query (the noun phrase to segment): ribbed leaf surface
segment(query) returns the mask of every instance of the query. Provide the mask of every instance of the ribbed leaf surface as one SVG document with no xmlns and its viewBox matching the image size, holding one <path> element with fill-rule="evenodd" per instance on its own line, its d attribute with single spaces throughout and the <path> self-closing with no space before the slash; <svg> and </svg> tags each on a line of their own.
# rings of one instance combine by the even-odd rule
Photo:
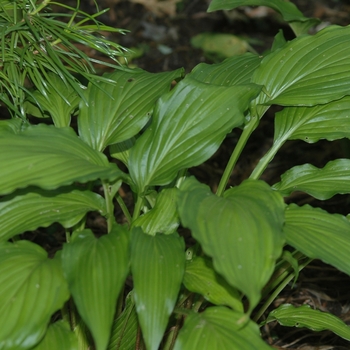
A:
<svg viewBox="0 0 350 350">
<path fill-rule="evenodd" d="M 296 191 L 302 191 L 307 193 L 318 199 L 323 200 L 329 199 L 336 194 L 343 194 L 350 193 L 350 159 L 338 159 L 333 161 L 328 162 L 324 168 L 317 168 L 310 164 L 305 164 L 300 166 L 296 166 L 284 173 L 281 177 L 281 181 L 273 186 L 273 188 L 279 191 L 282 195 L 287 196 Z"/>
<path fill-rule="evenodd" d="M 250 311 L 256 306 L 260 299 L 260 292 L 271 276 L 274 268 L 275 260 L 280 256 L 284 242 L 284 236 L 282 232 L 282 227 L 284 219 L 284 206 L 282 197 L 273 192 L 269 186 L 262 181 L 247 180 L 239 186 L 232 188 L 225 193 L 225 199 L 211 193 L 209 188 L 190 178 L 182 184 L 178 204 L 180 219 L 184 226 L 190 228 L 195 239 L 199 241 L 207 254 L 212 257 L 215 270 L 223 276 L 231 285 L 240 290 L 249 298 Z"/>
<path fill-rule="evenodd" d="M 203 295 L 205 299 L 216 305 L 225 305 L 230 307 L 237 311 L 243 312 L 243 305 L 241 301 L 240 294 L 236 289 L 231 286 L 218 274 L 216 272 L 213 267 L 210 259 L 201 257 L 195 257 L 191 260 L 186 262 L 186 268 L 183 282 L 186 288 L 191 291 Z"/>
<path fill-rule="evenodd" d="M 347 340 L 350 340 L 350 327 L 337 317 L 332 314 L 313 309 L 308 305 L 303 305 L 299 307 L 294 307 L 293 305 L 285 304 L 274 310 L 270 313 L 266 321 L 269 322 L 275 320 L 284 326 L 295 327 L 305 327 L 315 331 L 319 331 L 328 330 Z"/>
<path fill-rule="evenodd" d="M 168 321 L 169 317 L 172 312 L 176 302 L 181 284 L 184 272 L 185 259 L 183 239 L 176 234 L 168 235 L 157 235 L 153 236 L 144 234 L 140 228 L 134 228 L 132 232 L 131 257 L 131 267 L 134 283 L 134 297 L 140 325 L 145 343 L 148 350 L 157 350 L 164 334 Z"/>
<path fill-rule="evenodd" d="M 187 76 L 169 93 L 161 97 L 156 106 L 153 117 L 152 123 L 130 151 L 129 166 L 130 174 L 141 194 L 148 185 L 165 185 L 171 182 L 179 170 L 200 164 L 206 160 L 217 150 L 227 133 L 235 127 L 242 125 L 244 121 L 243 113 L 248 107 L 249 101 L 259 93 L 260 87 L 253 85 L 227 86 L 219 86 L 202 83 Z"/>
<path fill-rule="evenodd" d="M 20 241 L 16 243 L 11 243 L 5 242 L 0 244 L 0 349 L 17 349 L 15 350 L 27 349 L 35 345 L 44 335 L 52 314 L 63 306 L 64 302 L 68 300 L 69 296 L 68 287 L 63 275 L 60 259 L 47 259 L 47 253 L 41 247 L 28 241 Z"/>
<path fill-rule="evenodd" d="M 102 214 L 106 212 L 104 199 L 99 195 L 90 191 L 83 191 L 72 188 L 65 189 L 60 191 L 46 191 L 35 188 L 28 188 L 25 190 L 16 191 L 10 195 L 0 198 L 0 223 L 1 221 L 0 241 L 5 241 L 12 237 L 25 231 L 35 230 L 39 227 L 46 227 L 55 222 L 58 222 L 67 228 L 77 224 L 84 216 L 89 211 L 98 211 Z"/>
<path fill-rule="evenodd" d="M 180 331 L 175 345 L 174 350 L 192 350 L 196 349 L 207 350 L 221 350 L 225 349 L 236 350 L 250 350 L 254 349 L 265 350 L 273 349 L 265 343 L 261 338 L 259 334 L 259 328 L 254 322 L 249 321 L 243 326 L 242 321 L 246 316 L 242 313 L 233 311 L 223 307 L 211 307 L 200 313 L 195 313 L 188 316 L 183 327 Z"/>
<path fill-rule="evenodd" d="M 20 134 L 8 134 L 0 136 L 0 165 L 1 169 L 0 176 L 0 195 L 7 194 L 18 188 L 22 188 L 31 185 L 37 186 L 46 189 L 54 189 L 60 186 L 71 184 L 76 181 L 85 182 L 100 178 L 107 179 L 115 179 L 122 176 L 122 172 L 113 164 L 109 164 L 107 158 L 102 154 L 94 150 L 78 138 L 73 129 L 67 128 L 58 128 L 41 124 L 39 125 L 30 127 Z"/>
<path fill-rule="evenodd" d="M 350 221 L 345 217 L 338 214 L 331 214 L 318 208 L 314 208 L 308 205 L 301 207 L 291 203 L 286 210 L 286 220 L 284 228 L 287 243 L 311 258 L 315 258 L 320 259 L 329 264 L 350 275 L 349 257 L 350 245 Z"/>
<path fill-rule="evenodd" d="M 117 299 L 128 272 L 129 270 L 129 255 L 128 232 L 126 228 L 119 226 L 115 226 L 109 234 L 96 239 L 90 230 L 83 230 L 71 243 L 63 245 L 62 261 L 64 272 L 68 282 L 71 293 L 80 315 L 90 330 L 93 336 L 97 350 L 104 350 L 108 345 Z"/>
<path fill-rule="evenodd" d="M 78 341 L 76 335 L 70 330 L 70 326 L 67 322 L 60 320 L 49 326 L 45 335 L 42 341 L 36 346 L 32 350 L 49 350 L 47 349 L 54 350 L 78 350 Z"/>
<path fill-rule="evenodd" d="M 116 83 L 109 83 L 101 82 L 98 87 L 90 83 L 86 93 L 88 105 L 82 103 L 78 119 L 79 134 L 83 140 L 93 148 L 100 151 L 105 149 L 108 145 L 124 141 L 136 135 L 147 122 L 150 118 L 156 101 L 162 94 L 169 91 L 172 80 L 180 78 L 183 74 L 183 69 L 179 69 L 171 72 L 157 73 L 151 73 L 138 69 L 136 70 L 118 70 L 104 76 Z"/>
<path fill-rule="evenodd" d="M 318 104 L 324 104 L 350 94 L 350 71 L 349 67 L 350 51 L 350 27 L 330 26 L 313 36 L 304 36 L 293 40 L 286 44 L 282 49 L 274 51 L 263 59 L 260 66 L 255 72 L 252 78 L 252 82 L 265 86 L 264 93 L 260 94 L 255 103 L 268 105 L 277 104 L 288 106 L 312 106 Z"/>
<path fill-rule="evenodd" d="M 208 65 L 210 64 L 201 63 L 194 68 L 191 73 L 191 77 L 208 84 L 214 84 L 227 86 L 243 84 L 248 84 L 255 69 L 260 65 L 261 57 L 250 53 L 245 54 L 228 58 L 220 63 Z"/>
</svg>

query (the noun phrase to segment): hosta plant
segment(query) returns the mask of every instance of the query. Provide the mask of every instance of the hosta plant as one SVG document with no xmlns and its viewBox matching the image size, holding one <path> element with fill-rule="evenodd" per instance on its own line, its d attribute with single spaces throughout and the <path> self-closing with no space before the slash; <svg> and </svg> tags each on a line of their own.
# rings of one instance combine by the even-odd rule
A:
<svg viewBox="0 0 350 350">
<path fill-rule="evenodd" d="M 336 316 L 305 306 L 282 305 L 268 313 L 267 309 L 283 288 L 297 278 L 299 272 L 313 259 L 320 259 L 349 275 L 350 225 L 347 217 L 307 205 L 285 204 L 284 198 L 296 191 L 302 191 L 314 198 L 323 200 L 350 192 L 350 159 L 335 159 L 319 169 L 309 164 L 296 166 L 281 174 L 280 181 L 271 186 L 260 178 L 284 143 L 290 140 L 302 140 L 311 144 L 323 138 L 330 141 L 350 137 L 350 27 L 330 26 L 313 35 L 306 34 L 317 20 L 305 18 L 291 2 L 214 0 L 208 10 L 230 9 L 243 5 L 267 5 L 278 11 L 295 32 L 296 38 L 287 42 L 281 32 L 277 34 L 270 52 L 261 56 L 249 53 L 231 58 L 215 65 L 200 64 L 185 76 L 183 69 L 156 74 L 137 69 L 119 68 L 101 77 L 93 76 L 87 87 L 67 81 L 65 56 L 57 57 L 56 69 L 37 60 L 21 65 L 32 51 L 25 51 L 13 70 L 9 64 L 5 75 L 5 54 L 13 55 L 25 49 L 25 41 L 12 53 L 3 50 L 1 76 L 2 100 L 13 112 L 13 118 L 0 120 L 0 241 L 0 349 L 174 349 L 178 350 L 209 349 L 272 349 L 261 337 L 258 327 L 275 320 L 283 325 L 309 328 L 315 331 L 327 329 L 350 341 L 350 328 Z M 228 180 L 248 140 L 272 104 L 282 106 L 274 118 L 274 138 L 272 146 L 260 160 L 249 177 L 236 187 L 227 188 Z M 203 163 L 217 151 L 228 133 L 238 128 L 242 131 L 215 193 L 191 175 L 188 169 Z M 48 249 L 25 239 L 25 232 L 41 229 L 50 238 L 57 222 L 65 230 L 64 243 L 58 250 Z M 91 211 L 105 219 L 105 225 L 97 233 L 86 225 Z M 29 73 L 29 69 L 42 69 L 42 88 Z M 15 108 L 13 91 L 20 91 L 20 109 Z M 124 214 L 124 223 L 117 222 L 115 214 L 119 207 Z M 13 20 L 15 2 L 5 1 Z M 125 185 L 134 196 L 125 203 Z M 20 72 L 29 81 L 13 80 L 12 72 L 16 78 Z M 11 28 L 14 33 L 22 28 L 22 20 Z M 35 23 L 35 12 L 27 21 Z M 26 7 L 19 10 L 25 19 Z M 46 59 L 52 54 L 48 49 Z"/>
</svg>

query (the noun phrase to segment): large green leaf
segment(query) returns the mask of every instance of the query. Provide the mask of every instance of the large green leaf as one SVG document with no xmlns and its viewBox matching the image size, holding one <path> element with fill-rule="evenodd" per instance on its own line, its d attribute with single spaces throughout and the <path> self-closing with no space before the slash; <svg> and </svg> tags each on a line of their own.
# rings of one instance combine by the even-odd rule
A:
<svg viewBox="0 0 350 350">
<path fill-rule="evenodd" d="M 179 170 L 200 164 L 209 158 L 218 148 L 228 132 L 244 123 L 244 117 L 243 112 L 248 108 L 249 102 L 260 92 L 260 87 L 255 85 L 221 86 L 206 84 L 198 81 L 188 76 L 183 80 L 169 93 L 161 97 L 156 106 L 151 124 L 142 136 L 137 140 L 135 146 L 130 150 L 129 165 L 130 174 L 140 193 L 144 192 L 146 187 L 152 185 L 166 185 L 174 179 Z"/>
<path fill-rule="evenodd" d="M 350 327 L 337 317 L 332 314 L 313 309 L 308 305 L 303 305 L 299 307 L 295 307 L 289 304 L 285 304 L 274 310 L 270 313 L 266 321 L 267 323 L 275 320 L 284 326 L 294 327 L 306 327 L 314 331 L 330 330 L 339 336 L 347 340 L 350 340 Z"/>
<path fill-rule="evenodd" d="M 200 313 L 194 313 L 188 316 L 183 327 L 180 331 L 173 350 L 192 350 L 196 349 L 205 350 L 221 350 L 225 349 L 236 350 L 250 350 L 254 349 L 265 350 L 273 349 L 265 343 L 261 338 L 259 334 L 259 328 L 254 322 L 250 321 L 242 325 L 241 321 L 246 316 L 242 313 L 233 311 L 223 307 L 211 307 Z"/>
<path fill-rule="evenodd" d="M 350 117 L 349 113 L 350 105 L 350 95 L 343 98 L 323 105 L 319 105 L 311 107 L 288 107 L 277 113 L 275 119 L 275 129 L 274 142 L 280 144 L 287 140 L 294 140 L 299 139 L 311 143 L 324 139 L 331 141 L 350 136 Z"/>
<path fill-rule="evenodd" d="M 138 320 L 134 301 L 133 296 L 133 290 L 127 296 L 125 300 L 125 307 L 122 313 L 113 323 L 110 340 L 107 350 L 134 350 L 137 339 L 138 325 Z"/>
<path fill-rule="evenodd" d="M 183 277 L 185 264 L 184 244 L 183 239 L 179 237 L 177 233 L 170 235 L 158 235 L 152 236 L 143 233 L 142 229 L 135 227 L 132 231 L 131 256 L 131 268 L 133 276 L 134 286 L 134 297 L 139 320 L 144 340 L 148 350 L 157 350 L 164 334 L 168 321 L 169 317 L 172 312 L 176 302 Z"/>
<path fill-rule="evenodd" d="M 273 188 L 279 191 L 282 195 L 287 196 L 296 191 L 302 191 L 307 193 L 318 199 L 323 200 L 329 199 L 336 194 L 343 194 L 350 193 L 350 159 L 338 159 L 333 161 L 328 162 L 324 168 L 318 168 L 310 164 L 305 164 L 300 166 L 296 166 L 285 172 L 281 177 L 281 181 L 273 186 Z"/>
<path fill-rule="evenodd" d="M 253 180 L 247 180 L 240 185 L 225 192 L 225 199 L 211 193 L 207 186 L 199 183 L 194 179 L 190 178 L 184 182 L 180 189 L 181 191 L 178 205 L 180 218 L 184 226 L 190 228 L 195 239 L 199 241 L 206 253 L 213 258 L 214 267 L 231 285 L 240 290 L 249 298 L 250 311 L 256 306 L 260 299 L 261 290 L 270 278 L 274 268 L 275 260 L 280 256 L 284 242 L 284 236 L 282 232 L 282 227 L 284 219 L 284 205 L 282 197 L 276 193 L 263 181 Z"/>
<path fill-rule="evenodd" d="M 45 335 L 42 341 L 36 346 L 32 350 L 46 350 L 48 349 L 53 350 L 78 350 L 78 341 L 76 335 L 70 329 L 70 325 L 66 322 L 61 320 L 56 322 L 49 326 Z"/>
<path fill-rule="evenodd" d="M 241 301 L 240 295 L 236 289 L 231 286 L 218 274 L 217 274 L 212 265 L 212 261 L 210 259 L 201 257 L 194 257 L 192 260 L 186 261 L 186 268 L 183 282 L 186 288 L 191 291 L 203 295 L 205 299 L 216 305 L 227 305 L 237 311 L 243 312 L 243 305 Z"/>
<path fill-rule="evenodd" d="M 0 349 L 17 349 L 15 350 L 27 349 L 38 343 L 45 333 L 48 324 L 53 313 L 61 308 L 65 302 L 69 297 L 68 287 L 63 275 L 60 259 L 48 259 L 47 252 L 37 245 L 27 241 L 20 241 L 16 243 L 2 242 L 0 246 Z"/>
<path fill-rule="evenodd" d="M 350 275 L 349 257 L 350 247 L 350 223 L 345 216 L 337 214 L 330 214 L 324 210 L 307 205 L 300 207 L 294 204 L 292 204 L 287 207 L 285 216 L 286 220 L 284 228 L 287 243 L 311 258 L 318 258 L 329 264 Z"/>
<path fill-rule="evenodd" d="M 213 84 L 229 86 L 232 85 L 246 84 L 250 82 L 251 77 L 256 68 L 260 65 L 261 57 L 257 55 L 249 53 L 245 53 L 247 54 L 232 57 L 227 59 L 220 63 L 210 65 L 205 63 L 201 63 L 194 68 L 190 74 L 192 78 L 193 78 L 208 84 Z"/>
<path fill-rule="evenodd" d="M 7 194 L 18 188 L 22 188 L 31 185 L 37 186 L 46 189 L 54 189 L 60 186 L 67 185 L 77 181 L 82 182 L 86 182 L 100 178 L 107 179 L 115 179 L 124 175 L 114 164 L 110 164 L 105 156 L 101 153 L 94 150 L 78 138 L 72 128 L 58 128 L 41 124 L 29 127 L 20 134 L 8 134 L 0 136 L 0 165 L 1 169 L 0 176 L 0 195 Z"/>
<path fill-rule="evenodd" d="M 176 201 L 178 189 L 176 188 L 170 188 L 166 189 L 163 189 L 158 195 L 156 199 L 156 203 L 154 207 L 143 215 L 136 219 L 133 223 L 133 227 L 140 226 L 145 233 L 153 235 L 157 233 L 171 234 L 175 232 L 179 225 L 179 220 L 176 207 Z"/>
<path fill-rule="evenodd" d="M 128 233 L 127 228 L 115 225 L 109 234 L 96 239 L 91 231 L 87 230 L 82 231 L 74 238 L 72 243 L 65 244 L 63 248 L 62 259 L 63 269 L 71 292 L 79 313 L 86 324 L 89 328 L 93 336 L 97 350 L 106 349 L 109 340 L 117 299 L 121 289 L 129 270 L 129 248 Z"/>
<path fill-rule="evenodd" d="M 58 222 L 67 228 L 73 226 L 79 222 L 88 211 L 99 211 L 103 216 L 106 212 L 104 197 L 90 191 L 84 191 L 71 188 L 67 188 L 59 190 L 46 191 L 30 187 L 25 190 L 20 190 L 13 193 L 0 199 L 0 219 L 1 225 L 0 240 L 6 240 L 20 233 L 33 230 L 39 227 L 46 227 L 55 222 Z"/>
<path fill-rule="evenodd" d="M 116 83 L 101 83 L 97 86 L 90 84 L 86 93 L 88 105 L 82 103 L 78 119 L 79 133 L 82 139 L 94 149 L 102 151 L 110 144 L 122 142 L 136 135 L 147 122 L 150 118 L 156 101 L 161 95 L 170 90 L 171 82 L 176 79 L 180 78 L 183 74 L 183 69 L 179 69 L 171 72 L 155 73 L 150 73 L 137 68 L 136 70 L 117 70 L 113 73 L 104 75 Z"/>
<path fill-rule="evenodd" d="M 260 94 L 255 103 L 268 105 L 277 104 L 288 106 L 312 106 L 318 104 L 324 104 L 350 94 L 350 72 L 348 62 L 350 58 L 350 47 L 349 43 L 350 27 L 329 26 L 313 36 L 305 36 L 295 39 L 288 43 L 281 49 L 273 52 L 264 58 L 252 78 L 252 82 L 265 86 L 264 93 Z"/>
</svg>

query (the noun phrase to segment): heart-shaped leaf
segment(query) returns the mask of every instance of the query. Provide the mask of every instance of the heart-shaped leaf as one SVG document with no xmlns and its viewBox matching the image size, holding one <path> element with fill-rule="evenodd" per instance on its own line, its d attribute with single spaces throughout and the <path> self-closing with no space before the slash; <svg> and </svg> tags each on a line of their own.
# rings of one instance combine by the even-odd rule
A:
<svg viewBox="0 0 350 350">
<path fill-rule="evenodd" d="M 156 106 L 152 122 L 143 135 L 139 137 L 130 152 L 129 165 L 130 174 L 137 187 L 139 193 L 143 193 L 147 186 L 156 185 L 166 185 L 173 180 L 179 170 L 200 164 L 209 158 L 218 148 L 228 132 L 244 123 L 244 112 L 248 107 L 250 101 L 259 93 L 261 88 L 255 85 L 221 86 L 205 84 L 187 76 L 169 93 L 161 97 Z"/>
<path fill-rule="evenodd" d="M 0 244 L 0 271 L 0 349 L 26 349 L 30 348 L 39 342 L 44 335 L 48 324 L 53 313 L 61 308 L 70 296 L 66 280 L 64 279 L 60 259 L 48 259 L 47 252 L 37 245 L 28 241 L 19 241 L 15 243 L 4 242 Z"/>
<path fill-rule="evenodd" d="M 161 95 L 170 90 L 171 82 L 176 79 L 179 79 L 183 74 L 183 69 L 179 69 L 171 72 L 155 73 L 151 73 L 138 69 L 133 70 L 119 70 L 103 76 L 116 83 L 109 83 L 101 82 L 98 87 L 90 83 L 86 93 L 88 105 L 82 102 L 78 119 L 79 134 L 83 140 L 93 148 L 97 150 L 102 151 L 109 145 L 127 140 L 136 135 L 144 126 L 150 118 L 156 101 Z"/>
<path fill-rule="evenodd" d="M 350 221 L 345 217 L 338 214 L 330 214 L 324 210 L 307 205 L 300 207 L 294 204 L 292 204 L 287 207 L 285 215 L 286 220 L 284 228 L 287 243 L 289 244 L 310 258 L 315 258 L 320 259 L 329 264 L 350 275 L 350 267 L 348 261 L 350 246 L 349 234 L 350 230 Z"/>
<path fill-rule="evenodd" d="M 195 349 L 208 350 L 221 350 L 225 349 L 236 350 L 250 350 L 254 349 L 265 350 L 273 349 L 261 339 L 258 326 L 254 322 L 249 321 L 242 325 L 242 320 L 245 319 L 245 314 L 233 311 L 223 307 L 211 307 L 200 313 L 193 313 L 186 318 L 185 323 L 179 334 L 175 344 L 174 350 L 191 350 Z"/>
<path fill-rule="evenodd" d="M 199 241 L 206 253 L 213 258 L 214 267 L 231 285 L 240 290 L 249 297 L 249 312 L 253 309 L 260 300 L 261 290 L 268 281 L 273 272 L 276 259 L 280 256 L 284 242 L 284 236 L 282 232 L 282 227 L 284 220 L 284 204 L 281 196 L 276 194 L 265 182 L 256 180 L 247 180 L 240 185 L 225 192 L 225 199 L 211 193 L 207 186 L 199 183 L 191 177 L 181 185 L 178 206 L 180 218 L 184 226 L 190 228 L 195 239 Z"/>
<path fill-rule="evenodd" d="M 90 330 L 93 336 L 97 350 L 106 349 L 109 341 L 110 333 L 117 300 L 119 294 L 126 277 L 129 270 L 129 242 L 127 229 L 121 226 L 115 225 L 110 233 L 98 239 L 95 238 L 91 231 L 85 230 L 81 232 L 74 238 L 72 243 L 64 244 L 62 255 L 62 262 L 64 273 L 68 282 L 69 287 L 80 315 Z"/>
<path fill-rule="evenodd" d="M 157 350 L 162 339 L 168 322 L 169 317 L 172 312 L 176 302 L 183 277 L 185 264 L 184 244 L 183 239 L 176 234 L 168 235 L 157 235 L 153 236 L 144 234 L 142 230 L 136 227 L 132 230 L 131 255 L 131 268 L 133 276 L 134 286 L 134 297 L 139 320 L 144 340 L 148 350 Z"/>
<path fill-rule="evenodd" d="M 123 177 L 123 173 L 113 164 L 108 162 L 107 157 L 101 153 L 94 150 L 78 138 L 72 128 L 58 128 L 41 124 L 35 126 L 31 126 L 21 133 L 17 134 L 8 133 L 0 138 L 0 147 L 3 151 L 0 154 L 0 164 L 1 168 L 0 177 L 0 194 L 2 195 L 10 193 L 16 189 L 26 187 L 32 185 L 51 190 L 64 185 L 69 185 L 76 181 L 85 182 L 100 178 L 105 179 L 115 179 Z"/>
<path fill-rule="evenodd" d="M 0 220 L 2 227 L 0 234 L 0 240 L 4 241 L 18 234 L 28 231 L 34 230 L 40 227 L 46 227 L 55 222 L 58 222 L 67 228 L 73 226 L 79 222 L 88 211 L 99 211 L 103 216 L 106 211 L 104 198 L 99 195 L 90 191 L 83 191 L 72 188 L 67 188 L 54 191 L 46 191 L 31 187 L 24 190 L 20 190 L 13 193 L 0 199 Z"/>
</svg>

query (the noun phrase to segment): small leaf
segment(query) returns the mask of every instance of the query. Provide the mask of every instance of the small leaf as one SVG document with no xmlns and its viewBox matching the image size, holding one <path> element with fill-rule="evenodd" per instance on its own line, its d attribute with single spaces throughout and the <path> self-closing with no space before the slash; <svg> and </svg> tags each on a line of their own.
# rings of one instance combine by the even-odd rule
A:
<svg viewBox="0 0 350 350">
<path fill-rule="evenodd" d="M 211 85 L 202 83 L 190 77 L 186 77 L 169 93 L 161 97 L 156 106 L 152 122 L 143 135 L 138 138 L 135 145 L 130 151 L 129 166 L 131 178 L 137 186 L 139 193 L 143 193 L 147 186 L 169 184 L 175 177 L 179 170 L 200 164 L 209 158 L 218 148 L 228 132 L 244 123 L 244 112 L 248 107 L 250 100 L 259 93 L 260 88 L 254 85 L 226 86 Z M 206 103 L 205 109 L 202 104 Z"/>
<path fill-rule="evenodd" d="M 103 216 L 106 211 L 104 198 L 97 194 L 89 191 L 83 191 L 72 188 L 67 188 L 54 191 L 46 191 L 31 187 L 24 190 L 20 190 L 13 193 L 0 199 L 0 221 L 2 225 L 2 229 L 0 233 L 0 240 L 7 240 L 12 237 L 23 232 L 35 230 L 39 227 L 46 227 L 57 221 L 67 228 L 73 226 L 79 222 L 88 211 L 99 211 Z"/>
<path fill-rule="evenodd" d="M 60 128 L 39 124 L 40 125 L 31 126 L 21 133 L 17 134 L 7 134 L 0 137 L 0 149 L 7 151 L 5 152 L 0 152 L 0 164 L 1 168 L 0 177 L 0 195 L 11 193 L 16 189 L 26 187 L 31 185 L 40 187 L 48 190 L 55 189 L 61 186 L 69 185 L 76 181 L 83 182 L 95 180 L 99 178 L 104 179 L 115 179 L 124 177 L 123 173 L 114 165 L 108 162 L 107 157 L 101 153 L 94 150 L 86 144 L 82 142 L 71 128 Z"/>
<path fill-rule="evenodd" d="M 171 234 L 175 232 L 179 225 L 179 220 L 176 207 L 176 201 L 178 189 L 176 188 L 170 188 L 168 189 L 163 189 L 157 197 L 156 203 L 154 207 L 149 211 L 135 220 L 132 226 L 135 227 L 140 226 L 144 232 L 151 235 L 155 235 L 157 233 Z"/>
<path fill-rule="evenodd" d="M 315 331 L 329 330 L 341 337 L 347 340 L 350 340 L 350 327 L 345 324 L 342 320 L 332 314 L 313 309 L 308 305 L 303 305 L 299 307 L 295 307 L 289 304 L 285 304 L 272 311 L 267 318 L 266 323 L 277 320 L 276 321 L 284 326 L 293 327 L 305 327 Z"/>
<path fill-rule="evenodd" d="M 233 286 L 248 296 L 249 300 L 249 312 L 253 309 L 260 300 L 261 290 L 268 281 L 274 269 L 275 261 L 281 254 L 284 241 L 282 227 L 284 220 L 284 204 L 281 196 L 277 195 L 265 182 L 257 180 L 246 180 L 240 185 L 225 192 L 225 199 L 211 193 L 208 187 L 199 183 L 194 178 L 189 178 L 181 185 L 178 206 L 180 218 L 183 225 L 191 229 L 193 237 L 198 240 L 207 254 L 212 257 L 215 270 L 219 273 Z"/>
<path fill-rule="evenodd" d="M 350 193 L 350 159 L 338 159 L 333 161 L 328 162 L 324 168 L 317 168 L 310 164 L 304 164 L 300 166 L 295 166 L 284 173 L 281 177 L 281 181 L 273 186 L 273 188 L 279 191 L 282 195 L 287 196 L 296 191 L 303 191 L 320 200 L 325 200 L 330 198 L 337 194 L 345 194 Z"/>
<path fill-rule="evenodd" d="M 42 341 L 38 345 L 30 350 L 48 350 L 46 349 L 55 350 L 63 350 L 61 349 L 70 350 L 78 350 L 78 341 L 76 335 L 70 329 L 70 325 L 66 322 L 61 320 L 56 322 L 49 326 L 45 335 Z"/>
<path fill-rule="evenodd" d="M 214 84 L 227 86 L 245 84 L 249 83 L 252 75 L 257 67 L 260 65 L 261 59 L 258 55 L 247 53 L 242 55 L 229 58 L 220 63 L 210 65 L 203 63 L 198 64 L 192 71 L 190 74 L 191 77 L 207 84 Z"/>
<path fill-rule="evenodd" d="M 175 344 L 174 350 L 191 350 L 195 349 L 208 350 L 221 350 L 225 349 L 236 350 L 250 350 L 254 349 L 265 350 L 273 349 L 261 339 L 258 326 L 253 322 L 249 320 L 246 324 L 242 324 L 242 320 L 247 316 L 243 313 L 230 310 L 224 307 L 211 307 L 200 313 L 193 313 L 186 318 L 185 323 L 179 334 Z"/>
<path fill-rule="evenodd" d="M 98 239 L 95 238 L 91 231 L 85 230 L 79 233 L 71 243 L 63 245 L 62 259 L 63 269 L 71 292 L 79 313 L 86 324 L 89 328 L 93 336 L 97 350 L 106 349 L 109 340 L 117 299 L 129 270 L 129 253 L 128 232 L 126 228 L 119 226 L 114 226 L 111 232 Z"/>
<path fill-rule="evenodd" d="M 102 152 L 109 145 L 122 142 L 136 135 L 143 128 L 150 118 L 156 101 L 161 95 L 170 90 L 171 82 L 183 76 L 183 69 L 179 69 L 171 72 L 157 73 L 151 73 L 138 69 L 134 70 L 119 70 L 103 76 L 114 82 L 110 83 L 101 82 L 98 86 L 90 84 L 86 93 L 88 105 L 82 103 L 78 119 L 78 123 L 79 133 L 82 139 L 93 148 Z"/>
<path fill-rule="evenodd" d="M 0 349 L 27 349 L 37 344 L 45 334 L 47 326 L 53 313 L 61 308 L 68 299 L 69 295 L 68 287 L 63 275 L 60 259 L 47 259 L 47 253 L 41 247 L 28 241 L 21 241 L 14 243 L 4 242 L 0 244 L 0 330 Z"/>
<path fill-rule="evenodd" d="M 134 283 L 134 296 L 137 312 L 145 343 L 148 350 L 157 350 L 165 332 L 169 317 L 172 312 L 176 302 L 183 277 L 185 261 L 183 239 L 176 234 L 168 235 L 159 235 L 151 236 L 143 233 L 139 227 L 132 230 L 131 257 L 131 267 Z"/>
<path fill-rule="evenodd" d="M 319 259 L 329 264 L 350 275 L 350 267 L 348 261 L 350 246 L 349 234 L 350 230 L 350 223 L 345 216 L 337 214 L 331 214 L 318 208 L 314 208 L 308 205 L 301 207 L 291 203 L 286 209 L 286 220 L 284 228 L 287 243 L 309 257 Z"/>
<path fill-rule="evenodd" d="M 350 58 L 350 48 L 348 44 L 350 32 L 350 27 L 329 26 L 313 36 L 303 36 L 295 39 L 286 44 L 282 49 L 272 52 L 264 58 L 252 78 L 253 83 L 266 86 L 264 92 L 255 100 L 256 105 L 268 105 L 277 104 L 287 106 L 311 106 L 319 104 L 325 104 L 331 101 L 339 99 L 349 94 L 350 88 L 350 71 L 347 63 Z M 283 3 L 292 4 L 287 2 Z"/>
<path fill-rule="evenodd" d="M 240 295 L 236 289 L 232 288 L 220 275 L 215 272 L 210 259 L 201 257 L 195 257 L 191 260 L 186 262 L 186 268 L 183 282 L 186 288 L 191 291 L 203 295 L 205 299 L 216 305 L 225 305 L 230 307 L 237 311 L 243 312 L 243 305 L 240 299 Z"/>
<path fill-rule="evenodd" d="M 24 121 L 18 118 L 14 118 L 12 119 L 4 120 L 0 120 L 0 136 L 2 137 L 3 134 L 8 133 L 12 134 L 16 134 L 20 132 Z"/>
</svg>

